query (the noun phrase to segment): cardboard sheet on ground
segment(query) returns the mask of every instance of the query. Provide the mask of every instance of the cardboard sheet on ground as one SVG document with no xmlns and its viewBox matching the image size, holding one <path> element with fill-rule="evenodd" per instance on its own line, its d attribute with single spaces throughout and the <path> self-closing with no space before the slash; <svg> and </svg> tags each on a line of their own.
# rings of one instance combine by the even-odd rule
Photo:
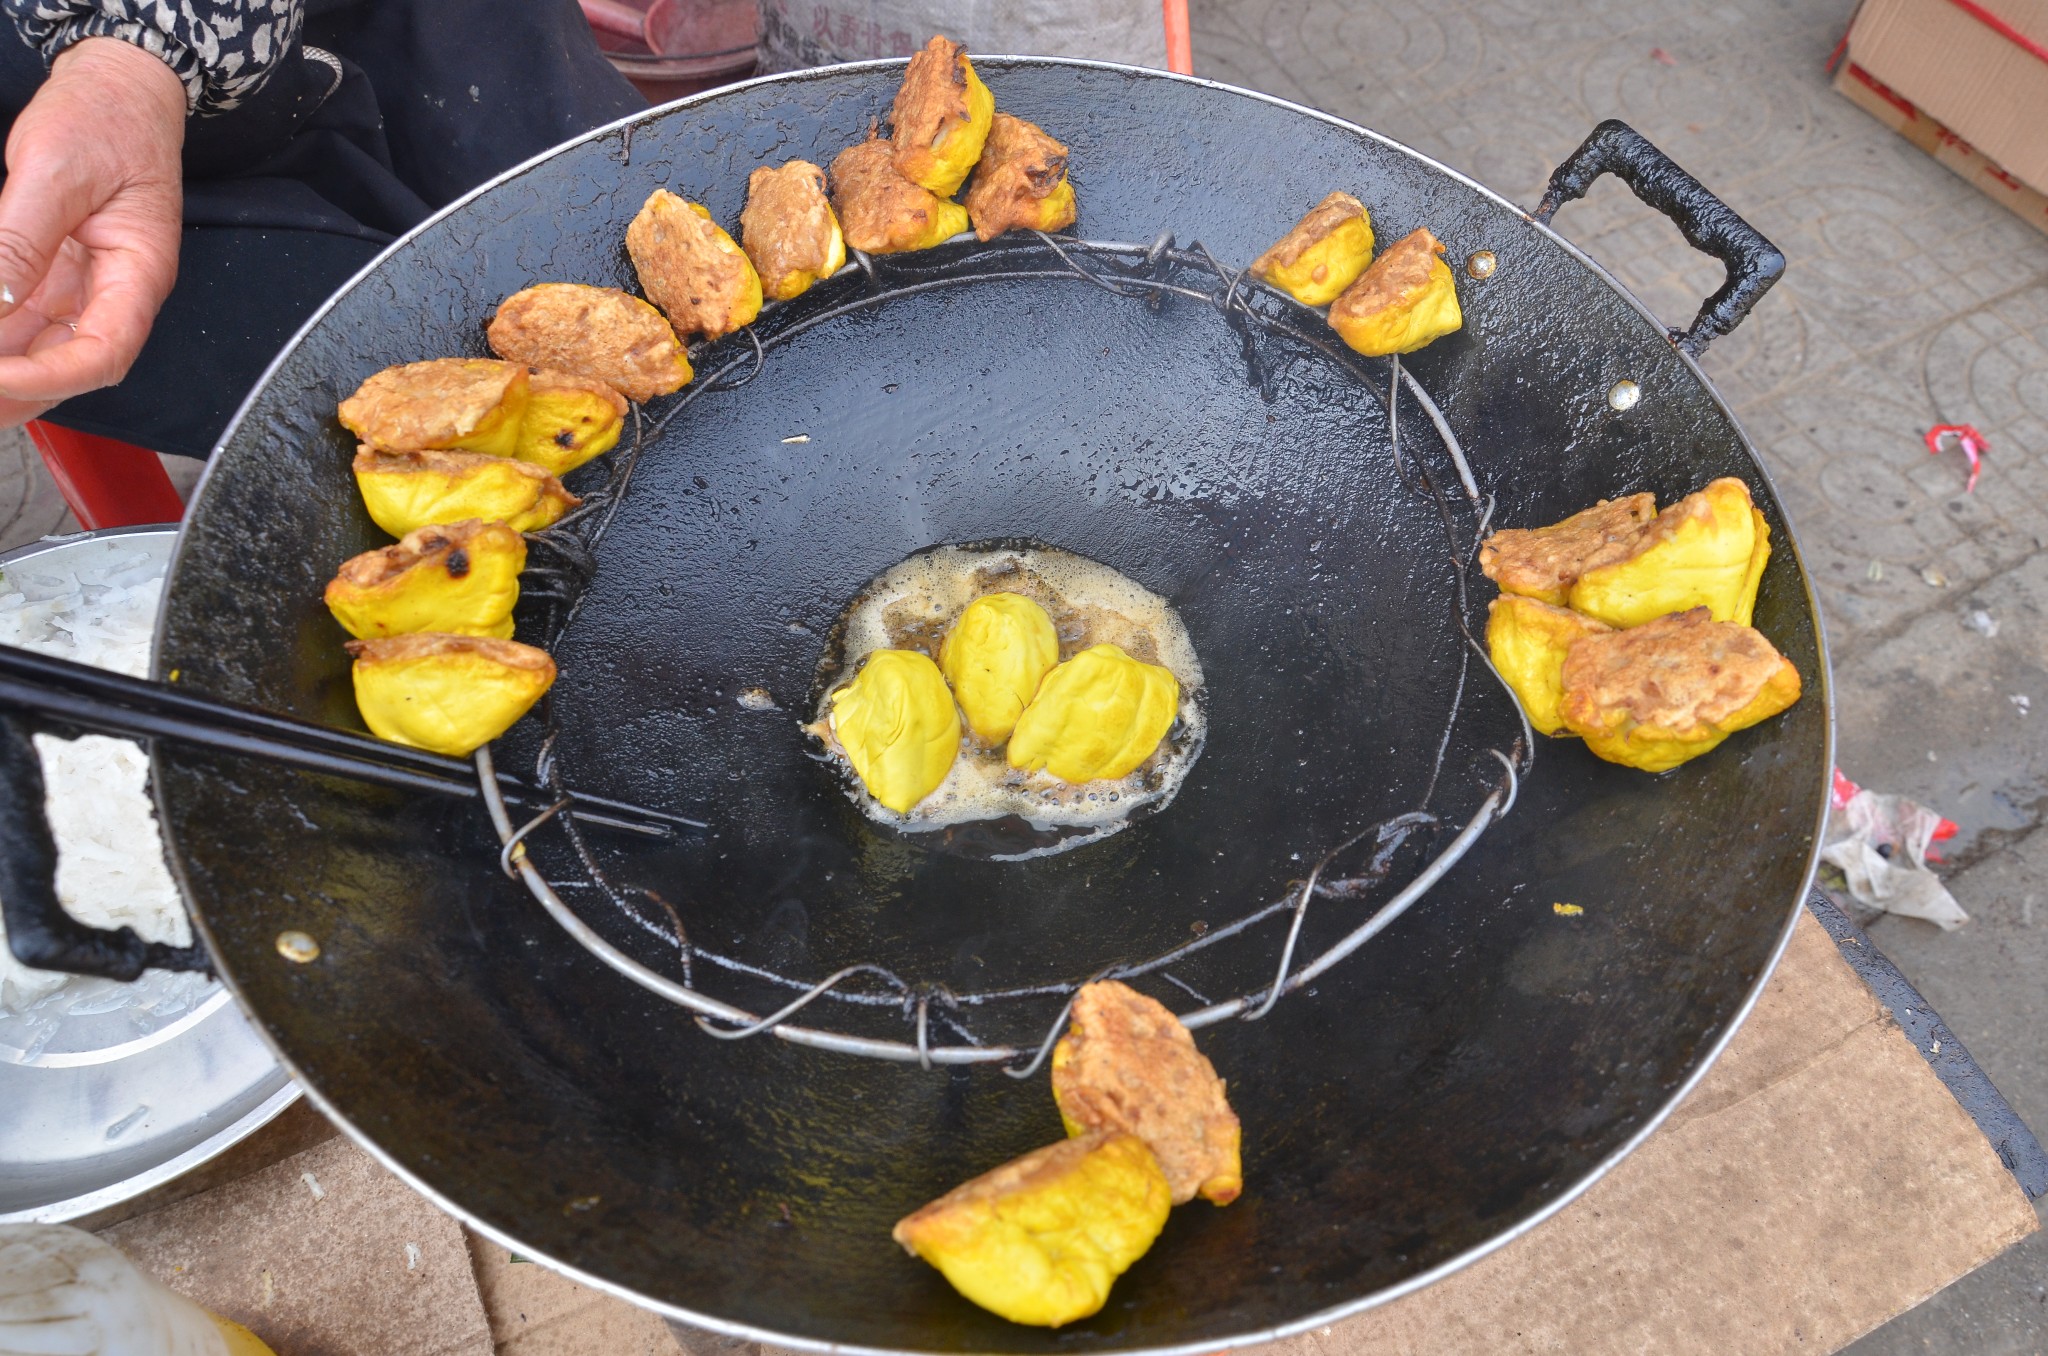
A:
<svg viewBox="0 0 2048 1356">
<path fill-rule="evenodd" d="M 1566 1351 L 1582 1356 L 1649 1351 L 1825 1352 L 1835 1350 L 1996 1255 L 2038 1227 L 2034 1211 L 1977 1128 L 1812 921 L 1803 912 L 1789 951 L 1756 1010 L 1701 1085 L 1646 1144 L 1575 1203 L 1521 1239 L 1425 1291 L 1315 1332 L 1255 1349 L 1262 1356 L 1455 1356 Z M 106 1236 L 175 1289 L 248 1324 L 286 1356 L 381 1356 L 396 1351 L 471 1356 L 729 1356 L 749 1344 L 668 1328 L 659 1318 L 512 1257 L 498 1244 L 461 1231 L 352 1146 L 335 1139 L 240 1180 L 105 1230 Z M 309 1171 L 327 1193 L 316 1202 L 301 1175 Z"/>
</svg>

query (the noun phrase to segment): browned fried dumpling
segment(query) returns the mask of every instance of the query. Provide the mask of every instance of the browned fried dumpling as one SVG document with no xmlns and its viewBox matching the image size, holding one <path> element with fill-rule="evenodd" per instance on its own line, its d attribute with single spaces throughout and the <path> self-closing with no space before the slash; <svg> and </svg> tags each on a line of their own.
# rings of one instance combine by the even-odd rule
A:
<svg viewBox="0 0 2048 1356">
<path fill-rule="evenodd" d="M 1076 218 L 1074 191 L 1066 176 L 1068 148 L 1028 121 L 997 112 L 964 202 L 978 237 L 985 242 L 1017 227 L 1051 232 L 1070 226 Z"/>
<path fill-rule="evenodd" d="M 456 449 L 509 457 L 514 452 L 529 393 L 529 373 L 523 364 L 492 359 L 443 358 L 388 367 L 370 376 L 338 408 L 339 421 L 365 443 L 378 450 L 399 451 Z"/>
<path fill-rule="evenodd" d="M 994 98 L 975 72 L 963 46 L 937 34 L 910 61 L 891 110 L 891 144 L 895 167 L 901 175 L 940 197 L 949 197 L 957 191 L 981 154 L 994 111 Z"/>
<path fill-rule="evenodd" d="M 741 244 L 761 279 L 766 297 L 788 301 L 839 269 L 846 261 L 845 240 L 827 195 L 824 170 L 806 161 L 793 160 L 778 168 L 758 167 L 749 176 L 747 201 L 741 217 Z"/>
<path fill-rule="evenodd" d="M 486 333 L 491 349 L 504 359 L 600 380 L 638 403 L 682 388 L 693 376 L 687 353 L 666 319 L 648 302 L 617 289 L 566 283 L 541 283 L 515 293 L 501 304 Z"/>
<path fill-rule="evenodd" d="M 1184 1025 L 1166 1007 L 1118 981 L 1108 980 L 1084 985 L 1075 998 L 1069 1031 L 1055 1048 L 1052 1059 L 1053 1094 L 1071 1135 L 1106 1129 L 1135 1133 L 1151 1147 L 1166 1175 L 1176 1205 L 1200 1195 L 1221 1206 L 1241 1193 L 1240 1124 L 1225 1098 L 1225 1086 Z"/>
<path fill-rule="evenodd" d="M 1507 592 L 1526 596 L 1559 606 L 1566 605 L 1573 584 L 1582 573 L 1598 565 L 1627 557 L 1657 514 L 1653 495 L 1646 492 L 1603 501 L 1558 523 L 1535 529 L 1510 528 L 1496 531 L 1481 545 L 1480 562 L 1482 572 Z"/>
<path fill-rule="evenodd" d="M 1444 246 L 1427 228 L 1419 228 L 1386 249 L 1330 306 L 1327 320 L 1349 347 L 1369 357 L 1412 352 L 1462 327 L 1462 317 L 1454 277 L 1441 257 Z"/>
<path fill-rule="evenodd" d="M 897 173 L 888 142 L 872 136 L 866 141 L 837 155 L 830 169 L 831 198 L 848 246 L 873 255 L 929 248 L 966 229 L 968 222 L 966 208 L 937 196 Z"/>
<path fill-rule="evenodd" d="M 711 218 L 706 208 L 658 188 L 628 226 L 626 244 L 644 293 L 663 312 L 680 335 L 716 338 L 753 322 L 763 301 L 760 280 L 747 256 Z"/>
<path fill-rule="evenodd" d="M 1652 772 L 1663 772 L 1713 749 L 1732 734 L 1782 712 L 1797 701 L 1803 688 L 1797 671 L 1761 633 L 1743 624 L 1714 621 L 1708 608 L 1701 606 L 1630 628 L 1587 635 L 1572 642 L 1562 667 L 1560 712 L 1567 727 L 1601 758 Z"/>
</svg>

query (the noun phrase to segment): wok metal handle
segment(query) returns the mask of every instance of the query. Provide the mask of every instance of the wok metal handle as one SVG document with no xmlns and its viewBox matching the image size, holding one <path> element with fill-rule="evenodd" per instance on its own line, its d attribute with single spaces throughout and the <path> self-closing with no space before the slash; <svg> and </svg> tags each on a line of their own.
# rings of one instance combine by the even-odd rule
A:
<svg viewBox="0 0 2048 1356">
<path fill-rule="evenodd" d="M 11 951 L 23 965 L 130 982 L 148 968 L 211 972 L 210 959 L 201 943 L 180 947 L 144 940 L 131 928 L 107 929 L 82 924 L 62 910 L 55 888 L 57 852 L 44 807 L 44 780 L 29 721 L 17 714 L 0 711 L 0 910 Z M 45 726 L 45 732 L 71 738 L 80 732 Z"/>
<path fill-rule="evenodd" d="M 1690 329 L 1668 331 L 1680 350 L 1696 358 L 1711 340 L 1731 331 L 1784 273 L 1785 256 L 1765 237 L 1633 128 L 1617 119 L 1604 120 L 1553 173 L 1533 219 L 1546 226 L 1564 203 L 1581 198 L 1603 172 L 1622 178 L 1639 199 L 1673 221 L 1693 247 L 1721 261 L 1728 272 L 1723 286 L 1705 300 Z"/>
</svg>

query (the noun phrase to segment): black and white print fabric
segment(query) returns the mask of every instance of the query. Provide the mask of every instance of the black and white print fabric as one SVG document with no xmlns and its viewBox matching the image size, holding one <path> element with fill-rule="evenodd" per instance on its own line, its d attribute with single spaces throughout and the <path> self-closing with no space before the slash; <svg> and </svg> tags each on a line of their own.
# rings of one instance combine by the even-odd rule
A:
<svg viewBox="0 0 2048 1356">
<path fill-rule="evenodd" d="M 134 44 L 164 60 L 185 85 L 190 113 L 201 116 L 229 111 L 258 90 L 295 41 L 303 14 L 303 0 L 0 0 L 0 7 L 29 46 L 39 51 L 46 63 L 77 42 L 90 37 L 111 37 Z"/>
</svg>

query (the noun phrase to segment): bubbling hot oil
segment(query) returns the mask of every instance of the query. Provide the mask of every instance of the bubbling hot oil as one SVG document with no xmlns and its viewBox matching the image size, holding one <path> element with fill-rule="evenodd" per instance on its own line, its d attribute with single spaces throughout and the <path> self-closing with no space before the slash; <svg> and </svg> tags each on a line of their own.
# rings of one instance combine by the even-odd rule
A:
<svg viewBox="0 0 2048 1356">
<path fill-rule="evenodd" d="M 1005 861 L 1060 853 L 1107 837 L 1171 803 L 1201 750 L 1206 731 L 1202 667 L 1183 623 L 1168 602 L 1107 565 L 1044 545 L 938 546 L 909 558 L 873 580 L 850 605 L 828 643 L 815 688 L 814 721 L 802 728 L 821 742 L 841 773 L 846 790 L 869 818 L 905 833 L 933 836 L 932 844 Z M 856 675 L 868 654 L 883 648 L 918 650 L 937 660 L 945 634 L 970 602 L 994 591 L 1016 593 L 1039 603 L 1054 621 L 1062 661 L 1095 644 L 1113 643 L 1135 659 L 1169 668 L 1181 684 L 1178 717 L 1153 755 L 1125 778 L 1069 784 L 1044 771 L 1025 773 L 1008 766 L 1003 747 L 983 745 L 963 723 L 961 751 L 943 783 L 904 815 L 886 809 L 864 790 L 830 732 L 831 695 Z"/>
</svg>

